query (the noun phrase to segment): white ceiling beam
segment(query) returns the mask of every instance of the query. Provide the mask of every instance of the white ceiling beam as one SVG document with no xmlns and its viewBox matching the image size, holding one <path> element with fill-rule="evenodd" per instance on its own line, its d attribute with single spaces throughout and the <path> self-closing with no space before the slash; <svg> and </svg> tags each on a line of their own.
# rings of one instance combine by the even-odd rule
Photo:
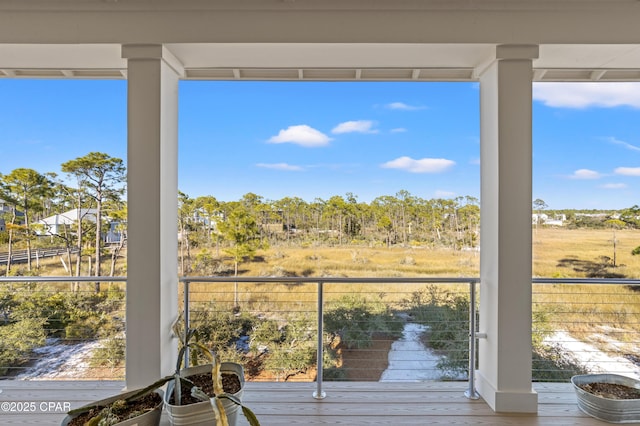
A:
<svg viewBox="0 0 640 426">
<path fill-rule="evenodd" d="M 533 76 L 533 80 L 536 81 L 542 81 L 547 71 L 546 69 L 534 69 Z"/>
<path fill-rule="evenodd" d="M 307 68 L 292 69 L 288 68 L 224 68 L 190 69 L 186 68 L 184 80 L 266 80 L 289 81 L 295 80 L 308 81 L 326 80 L 347 81 L 477 81 L 477 73 L 472 69 L 468 70 L 456 68 L 429 68 L 417 69 L 399 68 L 383 70 L 376 68 L 343 68 L 339 69 Z M 550 69 L 535 69 L 533 73 L 533 81 L 579 82 L 590 81 L 625 81 L 640 82 L 640 67 L 633 69 L 614 69 L 616 70 L 562 68 Z M 0 68 L 0 78 L 58 78 L 81 79 L 127 79 L 127 69 L 112 70 L 108 69 L 80 69 L 74 70 L 49 68 L 45 69 L 32 68 L 16 69 Z"/>
<path fill-rule="evenodd" d="M 234 1 L 228 0 L 170 1 L 134 0 L 109 3 L 93 0 L 32 0 L 28 1 L 0 0 L 0 41 L 7 43 L 79 44 L 182 43 L 390 43 L 422 44 L 426 43 L 545 44 L 633 44 L 638 42 L 637 18 L 640 13 L 640 2 L 632 0 L 495 0 L 472 1 L 466 0 L 305 0 L 290 4 L 281 2 L 260 0 Z M 327 22 L 331 22 L 331 30 L 327 32 Z M 593 31 L 600 27 L 605 31 Z"/>
</svg>

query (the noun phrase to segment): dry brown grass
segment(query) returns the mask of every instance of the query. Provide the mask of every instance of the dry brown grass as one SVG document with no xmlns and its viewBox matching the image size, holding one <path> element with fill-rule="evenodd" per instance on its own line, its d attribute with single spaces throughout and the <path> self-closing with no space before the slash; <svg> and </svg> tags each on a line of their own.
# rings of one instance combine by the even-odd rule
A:
<svg viewBox="0 0 640 426">
<path fill-rule="evenodd" d="M 563 278 L 574 277 L 588 277 L 589 268 L 596 268 L 601 265 L 603 256 L 613 259 L 614 255 L 614 230 L 600 230 L 582 229 L 572 230 L 560 228 L 541 228 L 533 231 L 533 275 L 539 277 Z M 616 246 L 616 268 L 606 268 L 610 274 L 620 275 L 629 278 L 640 278 L 640 256 L 632 256 L 631 251 L 636 247 L 640 246 L 640 230 L 615 230 Z"/>
<path fill-rule="evenodd" d="M 239 265 L 243 276 L 296 276 L 317 277 L 327 276 L 342 277 L 479 277 L 479 253 L 470 251 L 461 252 L 444 249 L 351 246 L 345 247 L 312 246 L 308 247 L 275 247 L 259 254 L 255 260 Z M 582 277 L 590 276 L 640 278 L 640 256 L 632 256 L 631 251 L 640 244 L 640 230 L 615 230 L 616 246 L 616 268 L 611 265 L 614 254 L 612 230 L 601 230 L 550 228 L 533 229 L 533 276 L 559 278 Z M 604 321 L 613 328 L 638 327 L 629 324 L 640 314 L 640 302 L 634 303 L 637 293 L 623 286 L 599 286 L 535 285 L 534 300 L 548 312 L 552 312 L 552 320 L 562 322 L 576 333 L 586 332 Z M 292 310 L 310 310 L 316 299 L 316 286 L 314 281 L 305 285 L 239 283 L 240 302 L 247 303 L 257 309 L 264 308 L 276 301 Z M 423 289 L 425 285 L 378 285 L 366 284 L 334 285 L 326 284 L 325 289 L 328 300 L 355 293 L 393 303 L 405 298 L 412 292 Z M 233 281 L 215 285 L 193 283 L 192 288 L 192 301 L 205 301 L 214 298 L 220 303 L 233 303 L 234 286 Z M 41 275 L 65 275 L 58 259 L 42 261 Z M 609 257 L 609 264 L 603 261 L 603 257 Z M 67 284 L 58 284 L 63 290 Z M 460 291 L 465 291 L 464 285 L 460 285 Z"/>
<path fill-rule="evenodd" d="M 267 251 L 264 256 L 265 263 L 254 263 L 244 264 L 245 276 L 263 276 L 281 272 L 298 276 L 378 277 L 447 276 L 477 276 L 479 272 L 479 256 L 477 252 L 462 252 L 443 249 L 429 249 L 420 247 L 410 248 L 325 247 L 301 248 L 280 247 Z"/>
<path fill-rule="evenodd" d="M 638 343 L 638 335 L 640 324 L 637 320 L 640 316 L 640 293 L 626 286 L 614 285 L 577 285 L 555 284 L 553 285 L 534 285 L 534 309 L 545 310 L 548 319 L 555 329 L 568 330 L 573 336 L 590 341 L 603 349 L 607 345 L 594 340 L 594 333 L 622 342 Z M 614 248 L 614 232 L 610 230 L 588 230 L 540 229 L 533 232 L 534 275 L 540 277 L 565 278 L 583 277 L 618 278 L 640 279 L 640 256 L 632 256 L 631 251 L 640 244 L 640 230 L 615 230 L 616 248 L 616 267 L 613 266 Z"/>
<path fill-rule="evenodd" d="M 463 252 L 448 250 L 434 250 L 418 247 L 410 248 L 327 247 L 299 248 L 295 247 L 276 247 L 261 253 L 253 260 L 240 265 L 241 275 L 260 277 L 296 276 L 310 278 L 310 284 L 293 285 L 289 284 L 261 284 L 239 283 L 239 300 L 256 308 L 273 302 L 305 305 L 316 302 L 316 277 L 369 277 L 378 278 L 393 277 L 477 277 L 479 273 L 479 254 L 475 252 Z M 346 294 L 360 294 L 373 299 L 383 299 L 387 302 L 396 302 L 407 297 L 410 292 L 423 289 L 426 285 L 400 284 L 380 284 L 352 283 L 347 287 L 343 284 L 325 284 L 325 293 L 328 300 L 334 300 Z M 214 290 L 216 300 L 225 303 L 233 303 L 234 283 L 217 284 L 192 284 L 192 301 L 205 301 Z"/>
</svg>

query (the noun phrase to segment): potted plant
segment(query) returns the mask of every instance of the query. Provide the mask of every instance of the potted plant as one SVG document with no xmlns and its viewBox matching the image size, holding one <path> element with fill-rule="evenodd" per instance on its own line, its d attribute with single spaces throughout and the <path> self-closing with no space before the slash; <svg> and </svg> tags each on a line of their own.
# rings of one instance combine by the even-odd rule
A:
<svg viewBox="0 0 640 426">
<path fill-rule="evenodd" d="M 63 419 L 62 426 L 94 425 L 107 426 L 115 425 L 120 426 L 159 426 L 163 403 L 163 392 L 159 388 L 165 384 L 166 380 L 161 380 L 144 389 L 131 391 L 95 402 L 68 412 L 67 416 Z"/>
<path fill-rule="evenodd" d="M 181 336 L 181 346 L 174 374 L 161 379 L 143 389 L 132 391 L 101 400 L 70 411 L 62 422 L 62 426 L 75 426 L 79 425 L 96 426 L 155 426 L 159 424 L 164 402 L 170 423 L 177 425 L 187 425 L 210 424 L 214 418 L 216 426 L 235 426 L 239 407 L 251 426 L 260 426 L 255 414 L 240 402 L 244 385 L 244 371 L 242 365 L 235 363 L 223 363 L 207 348 L 197 341 L 197 330 L 190 329 L 180 334 L 177 320 L 173 327 L 175 335 Z M 195 351 L 210 362 L 204 365 L 181 369 L 184 356 L 187 350 Z M 167 384 L 167 393 L 160 390 Z M 204 375 L 205 381 L 200 380 Z"/>
<path fill-rule="evenodd" d="M 615 374 L 588 374 L 572 376 L 571 380 L 577 397 L 578 407 L 585 413 L 595 418 L 612 423 L 633 423 L 640 422 L 640 381 L 632 378 Z"/>
<path fill-rule="evenodd" d="M 172 425 L 202 425 L 211 423 L 212 413 L 215 418 L 217 426 L 235 426 L 237 419 L 237 412 L 240 407 L 251 426 L 259 426 L 259 422 L 254 414 L 249 408 L 242 405 L 241 401 L 244 385 L 244 369 L 240 364 L 228 362 L 221 363 L 217 356 L 198 341 L 198 334 L 196 330 L 185 328 L 184 333 L 180 332 L 178 322 L 173 327 L 175 335 L 181 336 L 181 346 L 178 357 L 175 374 L 168 383 L 164 399 L 167 416 Z M 193 351 L 203 356 L 209 363 L 181 369 L 183 360 L 187 351 Z"/>
</svg>

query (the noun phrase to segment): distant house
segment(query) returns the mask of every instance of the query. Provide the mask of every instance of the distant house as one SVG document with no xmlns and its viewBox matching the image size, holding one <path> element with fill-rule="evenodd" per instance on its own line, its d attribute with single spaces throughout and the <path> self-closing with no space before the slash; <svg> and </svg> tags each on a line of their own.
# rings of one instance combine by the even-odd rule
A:
<svg viewBox="0 0 640 426">
<path fill-rule="evenodd" d="M 38 221 L 35 224 L 39 224 L 41 229 L 37 231 L 38 235 L 44 236 L 49 235 L 62 235 L 64 232 L 64 227 L 70 227 L 80 220 L 87 221 L 95 223 L 96 219 L 96 209 L 88 209 L 73 209 L 63 213 L 54 215 Z"/>
<path fill-rule="evenodd" d="M 117 244 L 121 242 L 123 238 L 126 238 L 126 233 L 121 229 L 122 222 L 114 221 L 109 223 L 109 229 L 104 237 L 104 241 L 108 244 Z"/>
<path fill-rule="evenodd" d="M 0 200 L 0 214 L 8 212 L 12 211 L 10 206 L 5 200 L 1 199 Z"/>
<path fill-rule="evenodd" d="M 70 232 L 75 232 L 74 227 L 78 220 L 89 221 L 87 222 L 96 223 L 96 217 L 97 209 L 92 209 L 85 208 L 81 209 L 73 209 L 63 213 L 52 215 L 35 223 L 40 225 L 36 233 L 41 236 L 47 236 L 60 235 L 64 234 L 64 227 L 71 228 Z M 116 244 L 120 242 L 123 237 L 123 233 L 120 229 L 121 222 L 114 221 L 109 223 L 109 230 L 105 233 L 103 238 L 106 243 Z M 103 216 L 103 219 L 108 219 Z"/>
<path fill-rule="evenodd" d="M 566 221 L 566 214 L 557 214 L 553 216 L 553 219 L 546 214 L 542 213 L 540 214 L 532 214 L 532 224 L 535 225 L 561 226 L 563 226 Z"/>
</svg>

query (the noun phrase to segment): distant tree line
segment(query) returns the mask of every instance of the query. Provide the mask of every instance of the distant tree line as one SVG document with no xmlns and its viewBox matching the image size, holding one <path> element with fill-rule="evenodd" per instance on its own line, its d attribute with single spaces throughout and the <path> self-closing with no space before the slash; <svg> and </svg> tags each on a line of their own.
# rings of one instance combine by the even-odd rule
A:
<svg viewBox="0 0 640 426">
<path fill-rule="evenodd" d="M 183 273 L 189 273 L 192 269 L 187 259 L 192 259 L 191 252 L 195 247 L 210 247 L 216 250 L 216 256 L 220 257 L 220 248 L 236 262 L 252 254 L 259 247 L 287 244 L 305 246 L 311 244 L 335 245 L 358 244 L 387 246 L 398 245 L 421 245 L 431 247 L 447 247 L 458 250 L 477 247 L 479 234 L 479 201 L 472 197 L 427 200 L 414 196 L 407 191 L 401 191 L 393 196 L 380 196 L 369 203 L 359 202 L 356 195 L 348 192 L 345 196 L 335 195 L 326 200 L 318 198 L 310 202 L 297 197 L 286 197 L 279 200 L 267 200 L 253 193 L 247 193 L 239 201 L 221 202 L 210 196 L 191 198 L 182 192 L 179 197 L 179 221 L 181 252 L 181 264 Z"/>
<path fill-rule="evenodd" d="M 216 260 L 223 254 L 233 259 L 236 272 L 238 263 L 253 256 L 259 248 L 284 244 L 300 245 L 319 244 L 331 245 L 362 244 L 384 246 L 403 245 L 418 245 L 431 248 L 474 249 L 479 246 L 480 209 L 479 200 L 470 196 L 462 196 L 451 199 L 424 199 L 402 190 L 393 195 L 382 195 L 368 203 L 359 201 L 354 193 L 307 201 L 297 197 L 285 197 L 279 200 L 270 200 L 250 192 L 237 201 L 223 202 L 210 195 L 193 198 L 181 191 L 177 200 L 181 274 L 189 274 L 195 270 L 212 274 L 216 272 Z M 15 246 L 30 251 L 34 244 L 62 245 L 68 248 L 67 256 L 61 260 L 70 276 L 88 275 L 103 276 L 102 265 L 109 251 L 111 255 L 110 275 L 113 275 L 118 255 L 126 240 L 126 176 L 123 160 L 99 152 L 91 152 L 61 165 L 64 181 L 55 173 L 41 173 L 32 169 L 18 168 L 0 177 L 1 220 L 5 225 L 0 230 L 0 246 L 11 252 Z M 543 199 L 533 201 L 534 212 L 566 215 L 568 227 L 615 228 L 640 228 L 640 207 L 636 206 L 618 211 L 549 210 Z M 72 226 L 60 226 L 53 235 L 39 220 L 73 209 L 79 212 L 93 209 L 94 221 L 80 217 Z M 120 244 L 107 246 L 103 237 L 106 231 L 105 216 L 120 223 L 122 236 Z M 7 276 L 13 274 L 11 262 L 7 261 L 4 271 Z M 30 255 L 26 270 L 19 273 L 34 273 Z M 47 234 L 49 239 L 36 237 Z M 78 252 L 72 256 L 72 248 Z"/>
</svg>

